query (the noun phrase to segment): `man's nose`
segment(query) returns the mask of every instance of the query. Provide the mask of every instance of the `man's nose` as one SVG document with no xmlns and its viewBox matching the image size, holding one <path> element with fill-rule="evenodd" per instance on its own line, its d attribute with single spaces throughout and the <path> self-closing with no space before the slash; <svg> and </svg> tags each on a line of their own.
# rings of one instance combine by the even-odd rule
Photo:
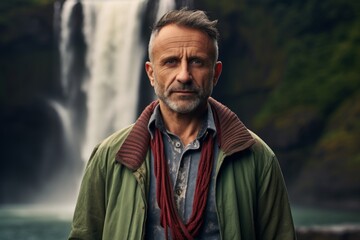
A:
<svg viewBox="0 0 360 240">
<path fill-rule="evenodd" d="M 192 78 L 190 70 L 188 63 L 184 61 L 184 62 L 181 63 L 177 77 L 177 80 L 180 82 L 184 83 L 184 84 L 192 80 Z"/>
</svg>

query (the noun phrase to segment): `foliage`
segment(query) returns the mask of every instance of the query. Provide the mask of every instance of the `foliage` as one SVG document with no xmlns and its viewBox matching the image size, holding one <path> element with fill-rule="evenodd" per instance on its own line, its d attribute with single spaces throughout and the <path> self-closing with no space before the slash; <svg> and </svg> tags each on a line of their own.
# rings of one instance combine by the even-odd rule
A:
<svg viewBox="0 0 360 240">
<path fill-rule="evenodd" d="M 358 143 L 360 139 L 358 106 L 360 87 L 360 2 L 349 0 L 331 0 L 323 1 L 301 0 L 227 0 L 223 1 L 203 0 L 196 7 L 204 9 L 214 18 L 218 18 L 221 36 L 220 49 L 223 53 L 220 57 L 224 64 L 220 90 L 217 96 L 234 110 L 272 146 L 277 153 L 285 158 L 282 163 L 285 174 L 290 168 L 291 178 L 298 177 L 291 188 L 297 197 L 312 196 L 316 198 L 338 198 L 358 198 L 356 184 L 359 180 L 356 172 L 360 169 Z M 337 182 L 329 187 L 329 182 Z"/>
<path fill-rule="evenodd" d="M 55 0 L 13 0 L 9 1 L 1 1 L 0 4 L 0 47 L 9 44 L 13 41 L 16 41 L 18 36 L 23 33 L 25 29 L 21 27 L 29 26 L 30 23 L 25 20 L 29 20 L 23 16 L 27 16 L 37 10 L 47 6 L 52 5 Z"/>
<path fill-rule="evenodd" d="M 11 1 L 0 1 L 0 63 L 2 67 L 0 69 L 0 105 L 7 105 L 22 104 L 33 98 L 41 91 L 48 87 L 51 82 L 52 72 L 53 48 L 54 44 L 53 33 L 53 4 L 54 0 L 15 0 Z"/>
<path fill-rule="evenodd" d="M 360 88 L 360 44 L 360 27 L 359 4 L 348 1 L 347 4 L 334 1 L 329 2 L 309 1 L 305 1 L 303 7 L 297 11 L 290 11 L 291 16 L 287 18 L 287 14 L 282 15 L 283 28 L 288 29 L 292 26 L 292 31 L 287 33 L 285 38 L 280 41 L 285 43 L 284 47 L 287 57 L 287 65 L 284 79 L 281 83 L 270 96 L 268 102 L 258 117 L 259 124 L 276 115 L 280 115 L 294 106 L 301 105 L 311 105 L 316 107 L 321 114 L 325 117 L 334 110 L 335 107 L 350 95 Z M 296 26 L 297 21 L 300 25 Z M 286 20 L 290 18 L 290 22 Z"/>
<path fill-rule="evenodd" d="M 313 153 L 310 157 L 311 160 L 307 162 L 305 167 L 306 171 L 303 171 L 300 177 L 304 181 L 299 181 L 295 187 L 297 191 L 308 196 L 315 189 L 319 194 L 319 198 L 328 198 L 330 195 L 333 200 L 353 199 L 348 196 L 355 196 L 359 197 L 359 186 L 360 176 L 358 172 L 360 168 L 360 154 L 358 146 L 360 139 L 360 123 L 358 120 L 360 116 L 360 90 L 354 96 L 350 97 L 340 105 L 338 109 L 330 116 L 324 132 L 315 147 Z M 313 180 L 321 178 L 321 180 L 315 181 Z M 329 185 L 331 182 L 331 188 Z"/>
</svg>

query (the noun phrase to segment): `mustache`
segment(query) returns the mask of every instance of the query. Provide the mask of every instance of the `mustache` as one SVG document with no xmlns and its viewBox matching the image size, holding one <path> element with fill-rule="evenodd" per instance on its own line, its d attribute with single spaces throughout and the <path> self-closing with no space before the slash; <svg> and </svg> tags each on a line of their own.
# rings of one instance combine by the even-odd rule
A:
<svg viewBox="0 0 360 240">
<path fill-rule="evenodd" d="M 172 86 L 167 90 L 171 92 L 176 91 L 191 91 L 198 92 L 199 90 L 200 89 L 192 84 L 179 84 Z"/>
</svg>

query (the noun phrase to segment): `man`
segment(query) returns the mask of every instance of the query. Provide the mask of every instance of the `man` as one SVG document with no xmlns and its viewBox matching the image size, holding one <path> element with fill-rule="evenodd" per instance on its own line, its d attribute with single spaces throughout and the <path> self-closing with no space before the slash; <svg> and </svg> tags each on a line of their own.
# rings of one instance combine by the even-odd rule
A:
<svg viewBox="0 0 360 240">
<path fill-rule="evenodd" d="M 95 148 L 87 165 L 80 191 L 74 216 L 72 229 L 69 239 L 246 239 L 296 239 L 286 190 L 281 172 L 276 158 L 268 146 L 257 136 L 246 128 L 233 112 L 223 105 L 210 97 L 213 87 L 217 84 L 222 68 L 222 63 L 217 61 L 218 53 L 216 21 L 210 21 L 203 11 L 175 10 L 164 15 L 154 27 L 149 44 L 149 60 L 145 65 L 146 72 L 158 98 L 145 109 L 136 123 L 112 135 Z"/>
</svg>

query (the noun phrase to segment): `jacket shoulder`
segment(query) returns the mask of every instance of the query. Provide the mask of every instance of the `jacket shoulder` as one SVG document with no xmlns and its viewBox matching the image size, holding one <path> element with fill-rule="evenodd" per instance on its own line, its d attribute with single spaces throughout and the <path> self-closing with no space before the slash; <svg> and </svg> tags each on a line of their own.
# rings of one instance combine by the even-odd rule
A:
<svg viewBox="0 0 360 240">
<path fill-rule="evenodd" d="M 275 157 L 275 153 L 273 151 L 264 140 L 259 137 L 259 136 L 250 130 L 248 130 L 252 136 L 255 140 L 255 142 L 250 148 L 251 151 L 256 154 L 262 154 L 271 158 Z"/>
<path fill-rule="evenodd" d="M 115 157 L 117 152 L 123 143 L 133 127 L 134 124 L 133 124 L 115 132 L 103 140 L 97 145 L 94 148 L 92 152 L 89 160 L 88 165 L 92 163 L 90 162 L 97 161 L 106 161 L 102 163 L 105 164 L 105 162 L 114 160 L 115 162 Z"/>
<path fill-rule="evenodd" d="M 252 161 L 258 175 L 259 177 L 267 173 L 265 172 L 271 171 L 271 170 L 274 166 L 277 167 L 278 163 L 277 157 L 273 151 L 264 140 L 259 137 L 258 135 L 253 132 L 249 130 L 250 133 L 255 140 L 255 142 L 249 149 L 251 156 Z"/>
</svg>

